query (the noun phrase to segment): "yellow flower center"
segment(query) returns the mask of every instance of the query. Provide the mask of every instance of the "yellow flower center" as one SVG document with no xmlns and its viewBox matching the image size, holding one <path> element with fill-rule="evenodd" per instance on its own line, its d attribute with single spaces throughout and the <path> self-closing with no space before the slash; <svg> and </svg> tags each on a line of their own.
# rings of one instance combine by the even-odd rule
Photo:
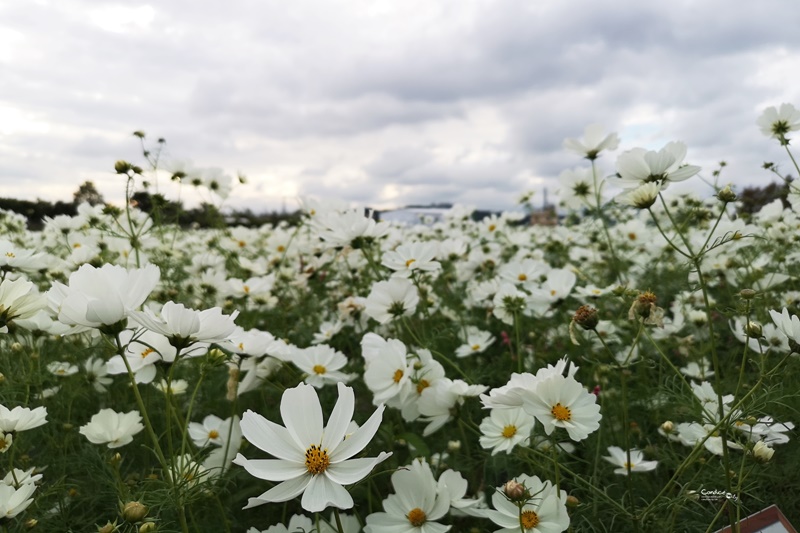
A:
<svg viewBox="0 0 800 533">
<path fill-rule="evenodd" d="M 414 527 L 420 527 L 426 522 L 427 518 L 425 512 L 418 508 L 414 508 L 408 513 L 407 517 L 410 523 Z"/>
<path fill-rule="evenodd" d="M 9 444 L 4 438 L 0 438 L 0 452 L 3 451 L 5 451 L 7 447 Z"/>
<path fill-rule="evenodd" d="M 5 255 L 10 258 L 15 258 L 15 254 L 11 252 L 7 252 Z"/>
<path fill-rule="evenodd" d="M 471 347 L 472 351 L 476 351 L 480 350 L 481 347 L 480 344 L 473 344 Z"/>
<path fill-rule="evenodd" d="M 330 463 L 330 460 L 326 449 L 321 449 L 321 447 L 316 445 L 311 445 L 306 451 L 305 455 L 306 459 L 305 462 L 308 473 L 314 475 L 322 473 L 327 469 Z"/>
<path fill-rule="evenodd" d="M 243 286 L 243 290 L 245 294 L 249 294 L 250 290 L 249 286 L 245 285 Z"/>
<path fill-rule="evenodd" d="M 560 403 L 558 403 L 550 409 L 552 414 L 558 421 L 567 421 L 571 420 L 571 412 L 568 407 L 564 406 Z"/>
<path fill-rule="evenodd" d="M 528 511 L 523 511 L 520 517 L 520 523 L 526 530 L 531 529 L 537 527 L 540 521 L 538 516 L 535 511 L 526 510 Z"/>
<path fill-rule="evenodd" d="M 631 470 L 634 468 L 634 464 L 632 463 L 626 462 L 623 464 L 623 468 L 624 468 L 627 470 Z"/>
<path fill-rule="evenodd" d="M 517 434 L 517 427 L 514 425 L 508 425 L 503 428 L 502 432 L 502 436 L 506 438 L 510 438 Z"/>
<path fill-rule="evenodd" d="M 140 354 L 143 359 L 147 357 L 150 354 L 154 352 L 154 349 L 148 347 L 143 351 Z"/>
<path fill-rule="evenodd" d="M 495 224 L 492 224 L 488 226 L 488 230 L 491 232 L 495 231 L 497 227 Z"/>
<path fill-rule="evenodd" d="M 404 374 L 403 370 L 399 369 L 397 369 L 394 373 L 393 377 L 393 381 L 398 384 L 400 380 L 401 380 L 404 375 Z"/>
<path fill-rule="evenodd" d="M 417 389 L 418 394 L 421 394 L 424 389 L 430 386 L 430 382 L 424 379 L 421 379 L 417 384 L 416 391 Z"/>
<path fill-rule="evenodd" d="M 238 243 L 237 243 L 240 248 L 242 248 L 246 247 L 247 243 L 245 241 L 241 240 L 239 240 Z"/>
<path fill-rule="evenodd" d="M 326 373 L 326 369 L 324 366 L 320 365 L 315 365 L 313 368 L 313 370 L 316 374 L 321 375 Z"/>
<path fill-rule="evenodd" d="M 408 259 L 405 264 L 408 269 L 416 260 L 412 258 L 413 259 Z"/>
<path fill-rule="evenodd" d="M 215 439 L 219 437 L 219 432 L 216 430 L 210 430 L 208 433 L 208 438 L 211 439 Z"/>
<path fill-rule="evenodd" d="M 557 293 L 557 291 L 553 289 L 553 290 L 550 291 L 550 295 L 553 296 L 555 296 Z"/>
<path fill-rule="evenodd" d="M 280 246 L 277 246 L 276 250 L 281 253 L 285 251 L 287 249 L 282 245 L 278 245 Z"/>
<path fill-rule="evenodd" d="M 522 273 L 518 275 L 518 280 L 521 281 L 526 281 L 527 279 L 527 278 L 526 274 Z"/>
<path fill-rule="evenodd" d="M 637 234 L 632 232 L 631 231 L 628 235 L 629 240 L 633 240 L 632 241 L 637 239 Z"/>
</svg>

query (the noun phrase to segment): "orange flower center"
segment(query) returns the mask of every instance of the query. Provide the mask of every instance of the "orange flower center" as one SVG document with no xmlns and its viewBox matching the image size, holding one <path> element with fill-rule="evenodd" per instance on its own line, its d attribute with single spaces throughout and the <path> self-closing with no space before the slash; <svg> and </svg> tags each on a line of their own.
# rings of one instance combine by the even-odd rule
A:
<svg viewBox="0 0 800 533">
<path fill-rule="evenodd" d="M 314 475 L 322 473 L 327 469 L 330 463 L 330 460 L 326 449 L 321 449 L 321 447 L 316 445 L 311 445 L 306 451 L 305 455 L 306 459 L 305 462 L 308 473 Z"/>
<path fill-rule="evenodd" d="M 426 522 L 427 518 L 425 512 L 418 508 L 414 508 L 408 513 L 407 517 L 411 525 L 415 527 L 420 527 Z"/>
<path fill-rule="evenodd" d="M 540 521 L 538 515 L 533 511 L 527 510 L 529 511 L 523 511 L 520 517 L 521 524 L 526 530 L 531 529 L 537 527 Z"/>
<path fill-rule="evenodd" d="M 418 394 L 421 394 L 424 389 L 430 386 L 430 382 L 424 379 L 421 379 L 417 384 L 416 391 L 417 389 Z"/>
<path fill-rule="evenodd" d="M 397 369 L 394 373 L 393 377 L 393 381 L 398 384 L 400 380 L 401 380 L 404 375 L 404 374 L 403 370 L 399 369 Z"/>
<path fill-rule="evenodd" d="M 571 420 L 571 412 L 568 407 L 564 406 L 560 403 L 558 403 L 550 409 L 552 414 L 558 421 L 567 421 Z"/>
<path fill-rule="evenodd" d="M 153 353 L 155 351 L 151 348 L 146 348 L 145 350 L 140 353 L 142 354 L 140 354 L 142 358 L 146 358 L 149 354 Z"/>
<path fill-rule="evenodd" d="M 411 258 L 413 259 L 408 259 L 405 264 L 408 269 L 415 261 L 416 263 L 416 259 L 415 259 Z"/>
</svg>

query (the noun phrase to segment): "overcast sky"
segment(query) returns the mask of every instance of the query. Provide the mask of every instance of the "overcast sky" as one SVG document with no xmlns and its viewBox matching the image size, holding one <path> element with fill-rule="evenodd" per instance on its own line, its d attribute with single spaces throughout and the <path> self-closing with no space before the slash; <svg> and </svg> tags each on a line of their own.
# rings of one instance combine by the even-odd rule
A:
<svg viewBox="0 0 800 533">
<path fill-rule="evenodd" d="M 763 136 L 754 122 L 766 106 L 788 102 L 800 105 L 800 8 L 795 0 L 724 1 L 468 0 L 162 0 L 155 2 L 80 0 L 4 0 L 0 5 L 0 196 L 70 200 L 81 181 L 92 179 L 108 200 L 120 202 L 125 186 L 112 171 L 115 159 L 143 163 L 134 129 L 167 139 L 165 163 L 190 160 L 196 167 L 219 167 L 229 174 L 245 173 L 250 184 L 235 188 L 227 204 L 259 210 L 295 206 L 297 196 L 335 197 L 361 205 L 389 207 L 412 203 L 455 202 L 496 209 L 513 207 L 521 191 L 557 189 L 557 174 L 583 162 L 561 147 L 564 137 L 580 137 L 586 124 L 600 123 L 621 136 L 621 149 L 600 159 L 605 172 L 612 173 L 617 153 L 636 146 L 659 148 L 672 139 L 688 144 L 687 162 L 702 166 L 707 177 L 720 159 L 729 162 L 721 180 L 741 186 L 772 181 L 761 165 L 766 159 L 788 165 L 777 143 Z"/>
</svg>

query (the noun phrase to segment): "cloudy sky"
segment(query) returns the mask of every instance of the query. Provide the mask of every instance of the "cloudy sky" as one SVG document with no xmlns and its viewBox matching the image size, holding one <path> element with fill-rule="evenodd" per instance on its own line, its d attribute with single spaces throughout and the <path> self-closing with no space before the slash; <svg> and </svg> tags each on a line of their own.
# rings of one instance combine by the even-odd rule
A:
<svg viewBox="0 0 800 533">
<path fill-rule="evenodd" d="M 144 164 L 133 130 L 146 131 L 149 140 L 167 139 L 163 164 L 221 168 L 227 175 L 246 174 L 249 185 L 235 187 L 227 204 L 259 210 L 296 206 L 296 198 L 308 195 L 385 208 L 413 203 L 456 202 L 497 209 L 512 207 L 523 190 L 555 191 L 559 172 L 583 163 L 561 147 L 564 137 L 580 137 L 586 124 L 600 123 L 621 136 L 620 151 L 638 146 L 655 149 L 674 139 L 688 143 L 688 162 L 702 166 L 707 177 L 722 158 L 729 163 L 721 180 L 742 186 L 772 181 L 760 165 L 767 159 L 789 167 L 777 143 L 762 135 L 754 122 L 766 106 L 789 102 L 800 105 L 800 11 L 795 0 L 724 1 L 558 0 L 251 0 L 162 0 L 155 2 L 84 0 L 4 0 L 0 5 L 0 196 L 70 200 L 80 182 L 92 179 L 108 200 L 120 202 L 125 186 L 112 171 L 115 159 Z M 599 160 L 606 172 L 613 172 L 616 152 Z M 694 177 L 693 184 L 702 193 L 710 190 Z"/>
</svg>

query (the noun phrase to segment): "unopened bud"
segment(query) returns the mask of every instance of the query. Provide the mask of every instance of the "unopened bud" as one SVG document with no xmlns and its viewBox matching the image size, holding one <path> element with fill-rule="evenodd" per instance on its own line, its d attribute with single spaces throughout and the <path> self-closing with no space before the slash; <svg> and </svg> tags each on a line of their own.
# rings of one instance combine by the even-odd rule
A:
<svg viewBox="0 0 800 533">
<path fill-rule="evenodd" d="M 660 426 L 662 430 L 663 431 L 668 434 L 673 432 L 674 430 L 674 423 L 671 421 L 666 421 Z"/>
<path fill-rule="evenodd" d="M 103 526 L 98 526 L 97 531 L 99 533 L 113 533 L 116 529 L 116 521 L 113 523 L 109 521 Z"/>
<path fill-rule="evenodd" d="M 127 174 L 131 170 L 132 166 L 131 164 L 125 161 L 120 160 L 115 163 L 114 168 L 117 174 Z"/>
<path fill-rule="evenodd" d="M 728 185 L 717 193 L 717 198 L 721 201 L 727 203 L 736 201 L 737 196 L 732 190 L 730 185 Z"/>
<path fill-rule="evenodd" d="M 751 321 L 746 324 L 745 331 L 748 337 L 759 339 L 762 335 L 762 326 L 756 322 Z"/>
<path fill-rule="evenodd" d="M 135 501 L 124 504 L 122 514 L 124 519 L 130 523 L 134 523 L 142 521 L 148 513 L 148 508 L 140 502 Z"/>
<path fill-rule="evenodd" d="M 38 520 L 34 518 L 31 518 L 24 522 L 24 527 L 27 529 L 32 529 L 38 525 Z"/>
<path fill-rule="evenodd" d="M 568 508 L 573 508 L 577 507 L 580 503 L 579 499 L 576 497 L 572 495 L 568 495 L 565 503 Z"/>
<path fill-rule="evenodd" d="M 157 531 L 157 527 L 156 523 L 152 522 L 147 522 L 141 525 L 139 529 L 139 533 L 151 533 Z"/>
<path fill-rule="evenodd" d="M 774 453 L 774 450 L 762 441 L 758 440 L 760 441 L 756 442 L 752 450 L 752 454 L 754 458 L 760 462 L 766 462 L 770 461 Z"/>
<path fill-rule="evenodd" d="M 751 289 L 742 289 L 739 293 L 739 295 L 742 299 L 749 300 L 753 299 L 756 295 L 757 294 L 755 290 Z"/>
<path fill-rule="evenodd" d="M 17 342 L 13 342 L 10 347 L 12 351 L 18 352 L 23 350 L 23 346 L 21 343 Z"/>
<path fill-rule="evenodd" d="M 597 309 L 594 308 L 588 305 L 583 305 L 577 309 L 573 317 L 574 322 L 581 326 L 584 329 L 588 331 L 595 330 L 599 321 Z"/>
<path fill-rule="evenodd" d="M 460 450 L 461 448 L 461 441 L 459 440 L 451 440 L 453 441 L 449 441 L 447 446 L 448 450 L 448 451 L 455 452 Z"/>
<path fill-rule="evenodd" d="M 504 494 L 509 500 L 514 501 L 523 501 L 527 500 L 528 492 L 525 486 L 519 483 L 514 480 L 510 480 L 504 484 L 503 489 Z"/>
</svg>

